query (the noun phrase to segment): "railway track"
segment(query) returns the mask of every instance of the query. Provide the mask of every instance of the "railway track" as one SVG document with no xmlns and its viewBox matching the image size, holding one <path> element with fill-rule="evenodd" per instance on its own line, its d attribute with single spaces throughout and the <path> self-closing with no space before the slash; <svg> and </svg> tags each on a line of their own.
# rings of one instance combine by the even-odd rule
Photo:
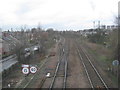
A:
<svg viewBox="0 0 120 90">
<path fill-rule="evenodd" d="M 68 50 L 66 49 L 68 49 L 66 45 L 64 45 L 64 46 L 61 50 L 61 52 L 59 56 L 59 60 L 56 66 L 55 72 L 53 77 L 52 80 L 51 85 L 50 83 L 49 90 L 51 90 L 53 88 L 61 88 L 65 89 L 66 87 L 67 74 L 68 60 L 67 62 L 68 57 L 67 59 L 68 55 Z M 63 84 L 59 86 L 58 84 Z"/>
<path fill-rule="evenodd" d="M 58 67 L 59 69 L 59 66 L 64 55 L 63 52 L 63 47 L 61 45 L 59 48 L 59 52 L 58 50 L 59 54 L 59 60 L 57 66 L 56 65 L 56 70 L 55 73 L 57 70 Z M 36 88 L 42 88 L 44 84 L 47 79 L 47 77 L 43 77 L 43 78 L 40 82 L 39 86 Z M 35 75 L 24 85 L 23 89 L 27 88 L 32 81 L 36 75 Z M 43 64 L 42 64 L 40 68 L 37 69 L 40 70 L 48 60 L 48 56 L 46 60 Z M 56 76 L 54 75 L 55 77 L 52 78 L 56 78 Z M 65 66 L 66 68 L 68 67 L 66 66 Z M 65 79 L 64 81 L 66 82 Z M 64 40 L 63 42 L 65 42 Z M 66 74 L 65 76 L 67 76 Z M 65 63 L 66 63 L 66 62 L 65 61 Z M 66 71 L 67 71 L 67 70 L 66 69 Z M 56 72 L 56 74 L 57 74 L 57 73 Z"/>
<path fill-rule="evenodd" d="M 107 85 L 103 79 L 98 71 L 94 65 L 91 61 L 89 57 L 86 53 L 84 49 L 79 45 L 78 45 L 77 41 L 76 43 L 77 51 L 80 59 L 82 63 L 86 73 L 88 79 L 91 87 L 93 90 L 96 88 L 101 88 L 105 90 L 109 90 L 108 86 Z"/>
</svg>

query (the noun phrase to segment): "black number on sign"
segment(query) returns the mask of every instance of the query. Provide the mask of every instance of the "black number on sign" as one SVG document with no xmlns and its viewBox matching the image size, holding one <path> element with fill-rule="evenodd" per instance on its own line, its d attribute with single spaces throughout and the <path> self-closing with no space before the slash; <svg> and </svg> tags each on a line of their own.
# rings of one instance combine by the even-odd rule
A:
<svg viewBox="0 0 120 90">
<path fill-rule="evenodd" d="M 24 69 L 24 72 L 27 72 L 27 69 Z"/>
<path fill-rule="evenodd" d="M 33 71 L 35 71 L 35 68 L 30 69 Z"/>
</svg>

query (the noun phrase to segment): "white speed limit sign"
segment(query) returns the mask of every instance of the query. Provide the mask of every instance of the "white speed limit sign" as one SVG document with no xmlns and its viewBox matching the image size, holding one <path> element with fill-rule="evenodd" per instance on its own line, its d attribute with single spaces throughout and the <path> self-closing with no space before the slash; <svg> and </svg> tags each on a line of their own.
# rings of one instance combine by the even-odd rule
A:
<svg viewBox="0 0 120 90">
<path fill-rule="evenodd" d="M 31 67 L 30 68 L 30 72 L 32 73 L 36 73 L 37 69 L 37 68 L 33 66 Z"/>
<path fill-rule="evenodd" d="M 29 69 L 26 67 L 25 66 L 22 70 L 23 74 L 28 74 L 29 73 Z"/>
</svg>

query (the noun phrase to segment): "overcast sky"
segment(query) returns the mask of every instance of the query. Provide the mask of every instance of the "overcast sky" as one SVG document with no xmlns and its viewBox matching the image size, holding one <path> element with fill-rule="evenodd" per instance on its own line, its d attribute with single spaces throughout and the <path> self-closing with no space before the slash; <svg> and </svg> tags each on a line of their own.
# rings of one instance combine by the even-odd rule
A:
<svg viewBox="0 0 120 90">
<path fill-rule="evenodd" d="M 103 24 L 109 25 L 114 24 L 114 19 L 118 12 L 118 1 L 120 0 L 0 0 L 0 28 L 3 28 L 3 30 L 13 28 L 13 29 L 17 29 L 26 24 L 28 28 L 29 27 L 33 27 L 38 25 L 39 22 L 43 29 L 44 28 L 53 28 L 59 30 L 73 29 L 76 30 L 89 28 L 93 28 L 93 21 L 96 21 L 96 26 L 99 20 L 100 20 L 102 25 Z"/>
</svg>

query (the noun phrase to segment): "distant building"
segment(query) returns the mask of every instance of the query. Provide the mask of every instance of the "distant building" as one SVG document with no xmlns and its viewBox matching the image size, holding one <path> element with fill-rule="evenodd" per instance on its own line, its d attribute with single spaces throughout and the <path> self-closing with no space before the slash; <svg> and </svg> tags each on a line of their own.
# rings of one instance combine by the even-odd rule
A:
<svg viewBox="0 0 120 90">
<path fill-rule="evenodd" d="M 111 27 L 109 26 L 107 26 L 107 29 L 111 29 Z"/>
<path fill-rule="evenodd" d="M 87 37 L 89 35 L 97 33 L 94 29 L 87 29 L 83 30 L 80 30 L 79 33 L 84 36 Z"/>
<path fill-rule="evenodd" d="M 10 44 L 4 40 L 2 40 L 2 55 L 9 55 L 11 52 L 10 48 Z"/>
<path fill-rule="evenodd" d="M 7 55 L 12 54 L 12 53 L 17 46 L 17 45 L 21 44 L 19 43 L 21 42 L 14 37 L 8 32 L 2 32 L 2 37 L 0 38 L 0 42 L 2 46 L 0 49 L 0 53 L 3 55 Z"/>
<path fill-rule="evenodd" d="M 0 55 L 2 55 L 2 38 L 0 38 Z"/>
<path fill-rule="evenodd" d="M 111 24 L 111 29 L 116 29 L 117 27 L 118 26 L 112 25 Z"/>
<path fill-rule="evenodd" d="M 107 29 L 111 30 L 116 29 L 119 27 L 116 25 L 109 25 L 108 24 Z"/>
<path fill-rule="evenodd" d="M 101 24 L 100 29 L 106 29 L 106 25 L 102 25 Z"/>
</svg>

